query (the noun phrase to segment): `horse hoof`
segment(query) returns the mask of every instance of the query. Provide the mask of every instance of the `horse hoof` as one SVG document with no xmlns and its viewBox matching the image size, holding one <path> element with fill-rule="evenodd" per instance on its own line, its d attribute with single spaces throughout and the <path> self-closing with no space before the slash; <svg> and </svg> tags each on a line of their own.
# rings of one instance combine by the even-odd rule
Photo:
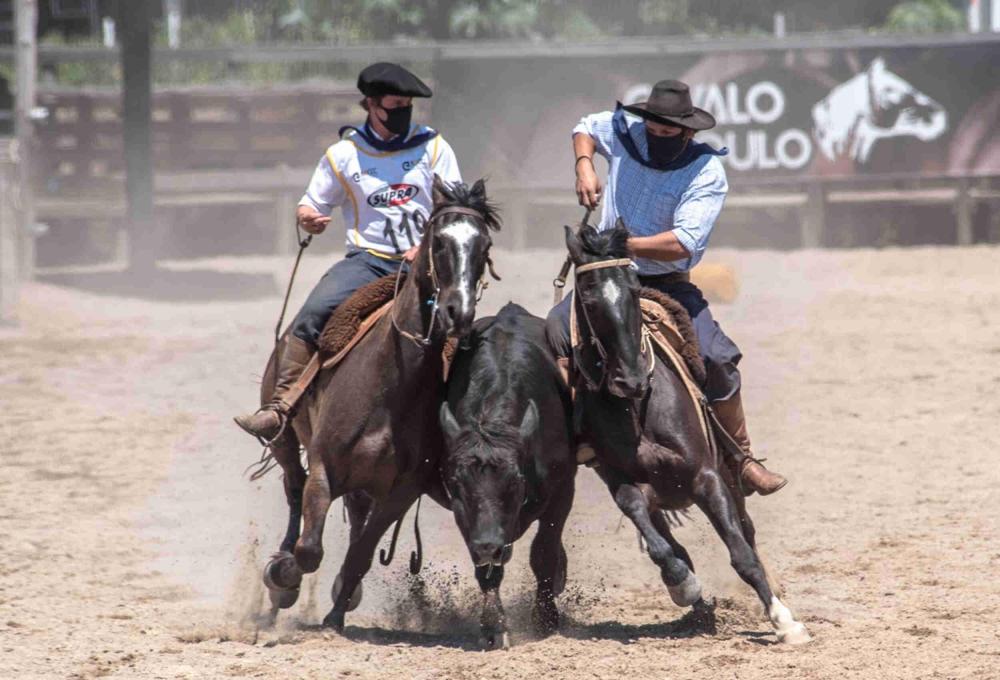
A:
<svg viewBox="0 0 1000 680">
<path fill-rule="evenodd" d="M 293 555 L 287 552 L 281 552 L 274 555 L 264 568 L 262 578 L 265 585 L 270 591 L 298 591 L 303 575 Z"/>
<path fill-rule="evenodd" d="M 694 572 L 689 572 L 687 577 L 679 584 L 675 586 L 668 586 L 668 591 L 672 600 L 677 606 L 684 607 L 692 606 L 702 598 L 702 590 L 700 582 Z"/>
<path fill-rule="evenodd" d="M 301 543 L 295 547 L 294 558 L 301 571 L 305 573 L 313 573 L 318 569 L 323 557 L 323 551 L 322 547 L 316 546 L 306 546 Z"/>
<path fill-rule="evenodd" d="M 506 631 L 502 631 L 483 635 L 480 639 L 480 645 L 484 651 L 509 650 L 511 645 L 509 635 Z"/>
<path fill-rule="evenodd" d="M 269 589 L 268 594 L 273 607 L 279 609 L 287 609 L 292 607 L 296 602 L 299 596 L 300 590 L 297 588 L 292 590 L 287 590 Z"/>
<path fill-rule="evenodd" d="M 343 633 L 345 624 L 345 612 L 339 612 L 335 609 L 330 611 L 323 620 L 322 625 L 325 627 L 330 628 L 339 634 Z"/>
<path fill-rule="evenodd" d="M 348 601 L 346 611 L 349 612 L 354 611 L 361 604 L 363 597 L 363 585 L 360 581 Z M 342 588 L 343 581 L 342 577 L 339 573 L 332 587 L 331 596 L 335 604 Z"/>
<path fill-rule="evenodd" d="M 804 625 L 800 622 L 796 622 L 784 630 L 777 631 L 777 638 L 779 643 L 793 645 L 805 644 L 813 640 Z"/>
</svg>

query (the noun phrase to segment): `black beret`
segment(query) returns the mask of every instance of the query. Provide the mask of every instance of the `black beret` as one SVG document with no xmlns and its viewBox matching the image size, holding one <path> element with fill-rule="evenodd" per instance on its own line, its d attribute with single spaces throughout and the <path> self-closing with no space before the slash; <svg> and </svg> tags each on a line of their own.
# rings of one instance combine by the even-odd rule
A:
<svg viewBox="0 0 1000 680">
<path fill-rule="evenodd" d="M 357 85 L 359 90 L 366 96 L 375 97 L 385 95 L 392 95 L 412 97 L 432 97 L 432 91 L 422 80 L 408 70 L 398 64 L 386 62 L 379 62 L 364 68 L 359 75 Z"/>
</svg>

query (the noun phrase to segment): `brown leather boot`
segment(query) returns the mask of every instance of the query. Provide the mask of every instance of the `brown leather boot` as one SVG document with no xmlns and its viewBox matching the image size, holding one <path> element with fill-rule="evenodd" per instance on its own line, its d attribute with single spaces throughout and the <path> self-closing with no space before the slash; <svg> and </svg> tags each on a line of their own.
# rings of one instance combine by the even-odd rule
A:
<svg viewBox="0 0 1000 680">
<path fill-rule="evenodd" d="M 728 451 L 727 447 L 722 447 L 746 489 L 751 492 L 756 491 L 762 496 L 771 494 L 779 490 L 787 484 L 787 479 L 777 473 L 768 470 L 758 461 L 752 455 L 740 393 L 738 392 L 726 401 L 713 402 L 712 406 L 720 424 L 739 446 L 745 455 L 740 456 Z"/>
<path fill-rule="evenodd" d="M 297 395 L 287 399 L 289 392 L 299 379 L 314 353 L 313 349 L 303 340 L 290 334 L 278 362 L 276 382 L 271 402 L 254 413 L 235 417 L 235 421 L 242 429 L 255 436 L 269 442 L 279 434 L 283 423 L 290 413 L 297 400 Z"/>
</svg>

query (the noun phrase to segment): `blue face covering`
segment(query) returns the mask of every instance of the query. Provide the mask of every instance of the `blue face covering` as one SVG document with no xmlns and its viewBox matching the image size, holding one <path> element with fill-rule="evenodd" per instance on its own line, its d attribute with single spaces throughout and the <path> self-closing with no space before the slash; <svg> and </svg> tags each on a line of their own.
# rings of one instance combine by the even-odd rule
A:
<svg viewBox="0 0 1000 680">
<path fill-rule="evenodd" d="M 417 147 L 427 143 L 440 133 L 431 129 L 426 132 L 420 133 L 404 139 L 404 135 L 400 134 L 388 141 L 380 139 L 371 129 L 366 121 L 363 127 L 359 128 L 350 125 L 340 128 L 339 134 L 342 139 L 346 130 L 354 130 L 366 144 L 379 151 L 386 152 L 400 151 Z"/>
<path fill-rule="evenodd" d="M 612 122 L 614 132 L 629 156 L 647 168 L 662 171 L 676 170 L 684 167 L 704 155 L 724 156 L 728 154 L 728 148 L 717 150 L 707 144 L 690 140 L 674 159 L 658 162 L 655 157 L 647 159 L 643 157 L 636 146 L 628 130 L 628 122 L 625 117 L 625 111 L 620 103 L 618 103 Z M 676 147 L 683 138 L 679 136 L 674 138 L 659 138 L 671 141 L 667 145 Z"/>
</svg>

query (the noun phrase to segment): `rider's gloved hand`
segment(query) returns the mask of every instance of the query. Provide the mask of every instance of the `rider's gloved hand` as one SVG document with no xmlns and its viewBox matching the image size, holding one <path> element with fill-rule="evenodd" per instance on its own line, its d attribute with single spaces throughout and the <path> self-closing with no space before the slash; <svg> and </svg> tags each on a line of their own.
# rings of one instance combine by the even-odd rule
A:
<svg viewBox="0 0 1000 680">
<path fill-rule="evenodd" d="M 309 234 L 319 235 L 325 230 L 331 219 L 329 216 L 325 216 L 309 206 L 299 205 L 296 216 L 300 227 Z"/>
</svg>

